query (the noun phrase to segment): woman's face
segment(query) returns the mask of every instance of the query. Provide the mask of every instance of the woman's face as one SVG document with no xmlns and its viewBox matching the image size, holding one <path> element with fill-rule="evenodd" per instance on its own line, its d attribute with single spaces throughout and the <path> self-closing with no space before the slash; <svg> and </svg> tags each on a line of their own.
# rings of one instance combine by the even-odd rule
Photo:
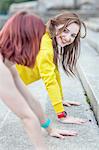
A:
<svg viewBox="0 0 99 150">
<path fill-rule="evenodd" d="M 58 32 L 59 33 L 59 29 L 60 29 L 65 25 L 61 24 L 57 26 L 56 27 L 56 35 L 57 33 L 56 38 L 56 40 L 59 46 L 60 44 L 61 47 L 65 47 L 65 46 L 70 44 L 73 43 L 74 39 L 75 41 L 75 38 L 77 35 L 79 31 L 79 25 L 75 23 L 72 23 L 66 27 L 63 32 L 59 34 L 58 33 L 57 35 Z"/>
</svg>

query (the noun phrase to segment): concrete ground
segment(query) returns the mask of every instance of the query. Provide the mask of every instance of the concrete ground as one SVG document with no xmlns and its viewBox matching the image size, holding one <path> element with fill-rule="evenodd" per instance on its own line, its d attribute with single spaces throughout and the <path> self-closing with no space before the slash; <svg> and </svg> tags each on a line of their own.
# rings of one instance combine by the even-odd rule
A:
<svg viewBox="0 0 99 150">
<path fill-rule="evenodd" d="M 81 81 L 89 99 L 90 99 L 90 103 L 94 112 L 96 118 L 99 125 L 99 64 L 98 66 L 99 62 L 99 18 L 90 18 L 88 22 L 87 20 L 87 35 L 85 39 L 86 40 L 82 40 L 81 47 L 81 55 L 79 61 L 78 70 Z"/>
<path fill-rule="evenodd" d="M 59 123 L 57 120 L 49 99 L 43 83 L 41 80 L 37 82 L 34 83 L 28 87 L 32 93 L 36 96 L 38 96 L 38 98 L 42 104 L 43 108 L 46 113 L 51 119 L 53 123 L 53 127 L 57 127 L 62 129 L 73 130 L 77 131 L 78 135 L 74 137 L 69 137 L 69 136 L 64 140 L 57 139 L 52 137 L 49 137 L 44 131 L 45 140 L 47 145 L 49 145 L 49 150 L 95 150 L 99 150 L 99 129 L 95 120 L 95 118 L 91 109 L 89 105 L 86 101 L 85 93 L 80 82 L 78 78 L 68 78 L 64 73 L 62 69 L 60 69 L 62 78 L 62 82 L 64 95 L 64 100 L 79 101 L 82 105 L 77 107 L 73 106 L 68 108 L 66 106 L 65 109 L 68 113 L 70 115 L 81 118 L 88 120 L 86 121 L 88 122 L 82 125 L 66 124 Z M 0 150 L 34 150 L 34 149 L 27 136 L 25 132 L 21 123 L 20 119 L 15 116 L 0 100 Z"/>
<path fill-rule="evenodd" d="M 43 83 L 41 80 L 32 84 L 28 87 L 33 94 L 33 95 L 38 96 L 38 100 L 40 101 L 45 112 L 53 122 L 53 127 L 56 127 L 62 129 L 70 130 L 74 130 L 78 132 L 78 135 L 74 137 L 69 137 L 69 136 L 64 140 L 62 140 L 50 137 L 44 131 L 45 141 L 48 146 L 49 146 L 49 150 L 99 150 L 99 128 L 96 121 L 92 110 L 90 106 L 87 102 L 87 97 L 85 96 L 85 92 L 80 81 L 79 82 L 79 78 L 68 78 L 64 73 L 62 69 L 60 69 L 62 78 L 62 82 L 64 95 L 64 100 L 78 101 L 82 104 L 78 107 L 73 106 L 71 107 L 65 107 L 65 109 L 69 115 L 70 115 L 88 120 L 86 121 L 88 122 L 82 125 L 66 124 L 59 123 L 56 118 L 56 116 L 52 107 L 46 91 Z M 0 150 L 34 150 L 33 146 L 30 142 L 25 132 L 22 124 L 19 118 L 16 117 L 9 109 L 5 104 L 4 105 L 1 99 L 0 102 Z M 92 42 L 89 43 L 98 51 L 99 47 L 98 40 L 99 34 L 97 34 L 97 32 L 94 34 L 89 29 L 88 33 L 88 37 L 87 40 Z M 87 66 L 88 62 L 88 57 L 85 57 L 85 59 L 81 58 L 80 64 L 82 64 L 84 72 L 85 73 L 89 76 L 91 74 L 88 70 Z M 91 57 L 91 55 L 96 56 L 95 52 L 92 51 L 92 54 L 89 54 L 90 49 L 87 47 L 89 47 L 86 43 L 82 46 L 82 50 L 84 49 L 85 54 L 83 55 Z M 93 24 L 96 21 L 92 21 L 89 28 L 92 29 L 94 25 L 94 31 L 98 31 L 97 28 L 98 23 L 99 25 L 99 21 Z M 45 16 L 49 15 L 48 17 L 54 14 L 56 12 L 51 11 L 49 12 L 48 10 L 48 14 Z M 90 12 L 86 15 L 83 16 L 86 18 L 91 14 Z M 98 64 L 96 64 L 96 68 L 98 68 Z M 90 10 L 93 14 L 94 15 L 93 11 L 91 10 Z M 48 19 L 43 16 L 46 20 Z M 83 13 L 85 12 L 80 12 Z M 97 15 L 99 14 L 98 12 Z M 2 20 L 2 15 L 1 18 Z"/>
</svg>

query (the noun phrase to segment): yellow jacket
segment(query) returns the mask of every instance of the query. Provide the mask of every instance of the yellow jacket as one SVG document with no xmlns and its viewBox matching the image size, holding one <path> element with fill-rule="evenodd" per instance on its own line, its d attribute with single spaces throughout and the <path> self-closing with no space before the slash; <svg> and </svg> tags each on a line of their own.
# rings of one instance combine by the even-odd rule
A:
<svg viewBox="0 0 99 150">
<path fill-rule="evenodd" d="M 62 102 L 63 95 L 62 92 L 62 88 L 61 84 L 60 75 L 58 70 L 56 66 L 53 61 L 54 53 L 53 51 L 52 40 L 47 32 L 43 35 L 41 42 L 40 49 L 40 50 L 37 56 L 35 64 L 33 68 L 33 69 L 20 65 L 16 65 L 16 67 L 21 77 L 25 84 L 29 84 L 33 82 L 42 78 L 46 87 L 46 89 L 50 98 L 52 104 L 56 113 L 59 113 L 64 111 L 64 110 Z"/>
</svg>

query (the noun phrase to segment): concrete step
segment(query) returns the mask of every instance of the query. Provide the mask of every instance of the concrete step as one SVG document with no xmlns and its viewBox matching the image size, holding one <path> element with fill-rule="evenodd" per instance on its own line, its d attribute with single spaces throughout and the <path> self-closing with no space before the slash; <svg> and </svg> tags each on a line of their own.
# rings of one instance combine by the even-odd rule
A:
<svg viewBox="0 0 99 150">
<path fill-rule="evenodd" d="M 86 21 L 85 22 L 88 28 L 92 30 L 93 31 L 94 31 L 98 32 L 99 30 L 99 17 L 93 17 L 95 18 L 89 17 L 91 18 L 87 18 L 89 19 Z"/>
<path fill-rule="evenodd" d="M 87 44 L 85 40 L 84 43 L 83 43 L 81 48 L 82 52 L 80 57 L 79 62 L 77 67 L 80 78 L 84 88 L 87 94 L 91 105 L 96 117 L 98 123 L 99 125 L 99 56 L 95 50 L 89 45 L 88 46 L 88 42 Z M 93 38 L 95 41 L 94 37 Z"/>
<path fill-rule="evenodd" d="M 67 77 L 65 73 L 64 73 L 62 69 L 60 69 L 61 73 L 63 89 L 64 96 L 64 100 L 78 101 L 82 104 L 81 105 L 77 107 L 74 106 L 70 107 L 65 107 L 65 109 L 69 115 L 70 115 L 88 120 L 86 121 L 88 122 L 82 125 L 66 124 L 62 124 L 57 121 L 56 116 L 52 107 L 46 91 L 43 83 L 41 80 L 36 82 L 32 84 L 28 87 L 30 91 L 33 95 L 38 96 L 38 99 L 41 103 L 43 107 L 45 112 L 52 121 L 53 122 L 52 126 L 56 128 L 56 127 L 62 129 L 70 130 L 74 130 L 78 132 L 78 135 L 74 137 L 68 137 L 67 136 L 65 140 L 61 140 L 54 138 L 50 137 L 44 132 L 43 131 L 45 138 L 46 143 L 49 147 L 49 150 L 95 150 L 99 150 L 99 129 L 98 127 L 92 111 L 89 105 L 86 100 L 85 92 L 79 80 L 79 78 L 75 78 Z M 6 107 L 0 103 L 2 113 L 0 112 L 1 121 L 0 124 L 2 124 L 0 130 L 0 150 L 35 150 L 27 137 L 27 136 L 19 119 Z M 8 112 L 9 111 L 9 115 L 6 115 Z M 7 113 L 6 111 L 5 109 L 7 109 Z"/>
<path fill-rule="evenodd" d="M 7 20 L 8 19 L 8 15 L 0 15 L 0 30 L 2 28 L 4 24 Z"/>
<path fill-rule="evenodd" d="M 41 0 L 37 1 L 27 2 L 19 3 L 15 3 L 11 4 L 10 8 L 9 9 L 9 14 L 12 14 L 18 11 L 23 10 L 27 10 L 33 12 L 35 11 L 37 13 L 45 19 L 48 19 L 48 17 L 52 17 L 54 14 L 54 16 L 58 13 L 59 15 L 60 11 L 65 11 L 67 10 L 72 11 L 77 13 L 84 18 L 88 18 L 89 16 L 96 17 L 94 16 L 99 16 L 98 9 L 98 7 L 97 7 L 99 4 L 94 2 L 92 1 L 94 0 L 84 1 L 76 1 L 72 0 L 66 1 L 62 1 L 56 0 L 56 2 L 55 2 L 52 0 L 51 0 L 48 2 L 45 0 Z"/>
<path fill-rule="evenodd" d="M 76 13 L 77 14 L 81 17 L 79 18 L 82 18 L 82 20 L 86 20 L 90 17 L 94 17 L 93 18 L 97 16 L 98 18 L 99 16 L 99 12 L 98 14 L 97 10 L 87 10 L 73 9 L 62 9 L 58 10 L 48 10 L 45 12 L 35 11 L 35 13 L 41 17 L 46 23 L 50 17 L 51 18 L 67 10 L 67 11 Z"/>
<path fill-rule="evenodd" d="M 90 46 L 94 48 L 94 50 L 96 50 L 99 54 L 99 32 L 96 32 L 89 29 L 87 29 L 87 34 L 86 39 Z"/>
</svg>

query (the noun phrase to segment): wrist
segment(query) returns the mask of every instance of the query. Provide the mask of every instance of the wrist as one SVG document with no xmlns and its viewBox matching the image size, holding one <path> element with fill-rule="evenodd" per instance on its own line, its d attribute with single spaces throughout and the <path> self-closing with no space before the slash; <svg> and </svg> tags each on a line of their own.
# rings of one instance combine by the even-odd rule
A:
<svg viewBox="0 0 99 150">
<path fill-rule="evenodd" d="M 42 127 L 46 129 L 50 127 L 51 121 L 52 120 L 48 119 L 44 121 L 42 121 L 41 126 Z"/>
<path fill-rule="evenodd" d="M 64 110 L 63 112 L 57 114 L 58 119 L 66 118 L 67 114 Z"/>
<path fill-rule="evenodd" d="M 50 125 L 47 129 L 46 127 L 46 130 L 50 136 L 51 132 L 52 134 L 52 127 Z"/>
</svg>

